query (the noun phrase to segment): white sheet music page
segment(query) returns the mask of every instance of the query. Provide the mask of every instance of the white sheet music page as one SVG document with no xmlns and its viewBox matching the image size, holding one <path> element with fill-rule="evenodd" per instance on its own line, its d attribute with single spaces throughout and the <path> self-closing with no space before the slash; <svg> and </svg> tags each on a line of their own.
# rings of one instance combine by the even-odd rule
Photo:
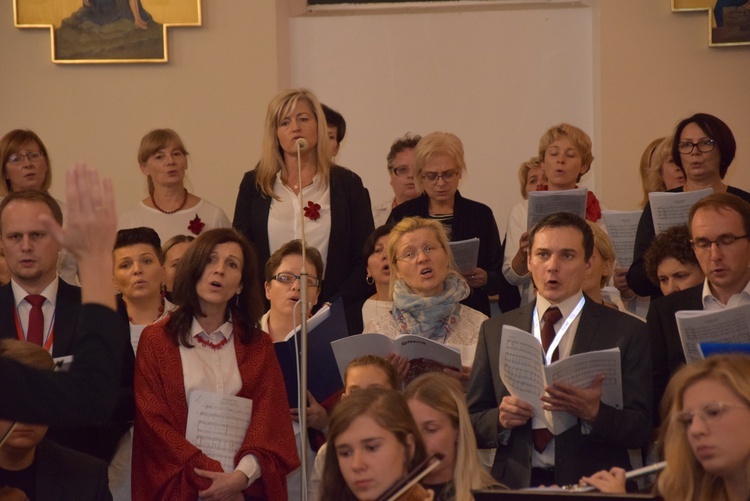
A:
<svg viewBox="0 0 750 501">
<path fill-rule="evenodd" d="M 477 266 L 478 256 L 480 243 L 480 239 L 476 237 L 470 239 L 458 241 L 450 242 L 449 245 L 457 267 L 460 273 L 465 274 L 473 271 Z"/>
<path fill-rule="evenodd" d="M 696 310 L 678 311 L 675 316 L 685 356 L 687 363 L 692 363 L 702 358 L 697 344 L 709 342 L 716 343 L 750 343 L 750 304 L 713 312 L 706 312 L 702 310 Z"/>
<path fill-rule="evenodd" d="M 607 229 L 607 233 L 615 249 L 617 264 L 621 267 L 629 268 L 632 265 L 635 239 L 639 222 L 642 214 L 642 210 L 636 211 L 616 211 L 606 210 L 601 212 Z"/>
<path fill-rule="evenodd" d="M 687 224 L 690 207 L 699 200 L 713 193 L 713 189 L 709 188 L 705 189 L 688 192 L 679 192 L 675 193 L 667 192 L 653 192 L 649 193 L 649 199 L 654 227 L 656 235 L 674 226 Z"/>
<path fill-rule="evenodd" d="M 569 190 L 557 191 L 536 191 L 529 193 L 528 200 L 528 208 L 527 229 L 531 229 L 534 225 L 548 215 L 559 212 L 569 212 L 585 218 L 587 201 L 587 188 L 582 187 Z"/>
<path fill-rule="evenodd" d="M 186 432 L 186 439 L 209 457 L 220 462 L 225 473 L 234 471 L 234 458 L 243 441 L 251 421 L 252 405 L 252 400 L 240 397 L 202 391 L 193 391 L 188 402 L 188 416 Z"/>
</svg>

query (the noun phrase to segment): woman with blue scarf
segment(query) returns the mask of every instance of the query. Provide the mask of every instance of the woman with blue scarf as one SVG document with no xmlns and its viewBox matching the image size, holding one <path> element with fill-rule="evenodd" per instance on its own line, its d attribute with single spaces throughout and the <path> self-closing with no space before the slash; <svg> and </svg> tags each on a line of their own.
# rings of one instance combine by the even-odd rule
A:
<svg viewBox="0 0 750 501">
<path fill-rule="evenodd" d="M 448 369 L 443 370 L 466 384 L 473 359 L 480 326 L 489 317 L 460 303 L 470 292 L 469 285 L 456 269 L 446 233 L 441 223 L 435 220 L 409 216 L 400 221 L 391 232 L 387 252 L 391 271 L 391 290 L 393 298 L 393 310 L 380 315 L 366 325 L 365 333 L 381 333 L 393 338 L 403 335 L 417 335 L 458 348 L 461 352 L 463 366 L 461 372 Z"/>
</svg>

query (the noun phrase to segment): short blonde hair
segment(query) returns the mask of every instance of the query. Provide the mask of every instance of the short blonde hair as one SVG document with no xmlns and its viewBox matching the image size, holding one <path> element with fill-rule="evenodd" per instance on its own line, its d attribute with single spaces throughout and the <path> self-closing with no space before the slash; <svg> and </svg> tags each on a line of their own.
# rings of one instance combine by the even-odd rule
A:
<svg viewBox="0 0 750 501">
<path fill-rule="evenodd" d="M 137 157 L 140 165 L 144 165 L 152 155 L 170 143 L 174 143 L 176 149 L 182 152 L 187 157 L 188 153 L 180 136 L 172 129 L 166 128 L 152 130 L 143 137 L 140 144 Z M 153 181 L 150 176 L 147 176 L 147 182 L 149 194 L 153 195 L 154 191 L 154 186 Z"/>
<path fill-rule="evenodd" d="M 277 132 L 281 119 L 289 113 L 300 100 L 306 101 L 311 108 L 317 123 L 316 172 L 322 177 L 323 182 L 327 184 L 332 164 L 332 152 L 327 136 L 327 125 L 325 115 L 318 99 L 310 90 L 303 88 L 285 90 L 276 95 L 269 104 L 266 115 L 261 154 L 261 158 L 256 168 L 256 185 L 264 196 L 280 199 L 273 191 L 273 186 L 278 172 L 282 170 L 285 164 L 282 150 L 278 140 Z"/>
<path fill-rule="evenodd" d="M 662 167 L 665 161 L 672 159 L 672 137 L 670 136 L 658 143 L 653 152 L 650 159 L 648 175 L 648 188 L 649 192 L 659 192 L 666 191 L 666 186 L 663 180 L 663 171 Z"/>
<path fill-rule="evenodd" d="M 461 141 L 455 134 L 444 132 L 433 132 L 423 137 L 417 144 L 415 148 L 415 160 L 414 177 L 416 186 L 419 191 L 423 191 L 421 175 L 425 163 L 434 157 L 440 155 L 446 155 L 451 158 L 458 168 L 461 173 L 466 173 L 466 166 L 464 158 L 464 149 Z"/>
<path fill-rule="evenodd" d="M 534 168 L 541 168 L 541 162 L 539 156 L 535 156 L 524 162 L 519 166 L 518 175 L 522 197 L 526 200 L 528 198 L 527 185 L 528 175 L 530 170 Z"/>
<path fill-rule="evenodd" d="M 649 201 L 648 196 L 649 193 L 655 191 L 662 191 L 657 189 L 653 189 L 650 177 L 651 163 L 656 147 L 666 138 L 660 137 L 650 142 L 642 154 L 640 161 L 639 169 L 644 197 L 641 203 L 642 208 Z"/>
<path fill-rule="evenodd" d="M 443 249 L 449 258 L 449 274 L 455 274 L 461 277 L 456 266 L 450 247 L 448 238 L 442 223 L 436 220 L 423 218 L 416 216 L 402 219 L 391 231 L 387 247 L 387 254 L 391 270 L 389 294 L 392 296 L 397 278 L 396 273 L 398 260 L 397 249 L 403 237 L 407 234 L 422 229 L 427 229 L 432 231 L 439 244 Z"/>
<path fill-rule="evenodd" d="M 15 360 L 26 366 L 47 370 L 52 370 L 55 365 L 53 358 L 45 349 L 38 345 L 31 343 L 14 339 L 4 339 L 0 341 L 0 357 L 2 357 Z"/>
<path fill-rule="evenodd" d="M 581 156 L 581 161 L 585 171 L 577 177 L 579 182 L 583 174 L 588 172 L 594 159 L 592 152 L 592 143 L 590 137 L 581 129 L 570 124 L 564 123 L 549 128 L 540 139 L 539 149 L 538 153 L 540 161 L 544 162 L 546 151 L 552 143 L 563 137 L 567 137 Z"/>
<path fill-rule="evenodd" d="M 597 224 L 590 221 L 586 221 L 589 226 L 592 230 L 594 237 L 594 247 L 601 257 L 604 262 L 612 262 L 613 264 L 610 274 L 605 276 L 603 275 L 600 280 L 600 287 L 605 287 L 614 274 L 614 264 L 616 260 L 616 255 L 614 247 L 607 233 Z"/>
</svg>

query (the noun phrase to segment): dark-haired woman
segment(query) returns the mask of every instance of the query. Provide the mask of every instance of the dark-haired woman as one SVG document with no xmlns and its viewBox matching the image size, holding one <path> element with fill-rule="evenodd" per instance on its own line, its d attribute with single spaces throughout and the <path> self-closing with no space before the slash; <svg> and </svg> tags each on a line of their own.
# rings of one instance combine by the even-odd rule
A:
<svg viewBox="0 0 750 501">
<path fill-rule="evenodd" d="M 188 249 L 180 263 L 174 287 L 175 301 L 182 306 L 167 318 L 147 328 L 142 335 L 138 351 L 135 376 L 136 412 L 133 452 L 133 500 L 149 499 L 212 500 L 244 496 L 286 499 L 286 475 L 299 465 L 282 375 L 269 337 L 255 328 L 261 311 L 255 255 L 246 239 L 232 229 L 217 229 L 202 233 Z M 250 424 L 234 457 L 234 471 L 224 471 L 220 462 L 209 457 L 185 438 L 191 392 L 204 391 L 252 399 L 252 414 Z"/>
<path fill-rule="evenodd" d="M 730 128 L 720 119 L 712 115 L 704 113 L 698 113 L 680 121 L 677 125 L 673 136 L 672 147 L 672 156 L 676 165 L 684 171 L 686 179 L 684 186 L 668 191 L 673 192 L 687 192 L 710 188 L 716 193 L 730 193 L 750 202 L 750 193 L 728 185 L 722 182 L 735 155 L 736 143 Z M 660 288 L 651 282 L 644 266 L 643 255 L 655 236 L 655 230 L 651 212 L 650 203 L 646 203 L 640 220 L 636 236 L 633 262 L 627 274 L 628 285 L 639 295 L 657 297 L 661 296 Z"/>
</svg>

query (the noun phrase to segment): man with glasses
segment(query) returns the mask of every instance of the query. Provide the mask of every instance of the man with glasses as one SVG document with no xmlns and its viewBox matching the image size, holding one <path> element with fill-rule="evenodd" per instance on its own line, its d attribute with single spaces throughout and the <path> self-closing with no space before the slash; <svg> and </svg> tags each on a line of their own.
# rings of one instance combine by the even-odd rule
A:
<svg viewBox="0 0 750 501">
<path fill-rule="evenodd" d="M 387 167 L 390 178 L 390 183 L 394 193 L 394 197 L 373 208 L 374 223 L 376 228 L 385 224 L 390 214 L 392 209 L 404 202 L 416 198 L 418 194 L 413 173 L 415 160 L 414 149 L 422 136 L 407 134 L 399 138 L 393 143 L 387 156 Z"/>
<path fill-rule="evenodd" d="M 660 402 L 670 377 L 685 361 L 675 316 L 676 311 L 689 310 L 715 311 L 750 304 L 750 204 L 737 196 L 727 193 L 717 193 L 704 198 L 692 206 L 689 216 L 689 227 L 692 246 L 700 266 L 706 278 L 702 284 L 659 299 L 652 303 L 648 314 L 647 321 L 653 353 L 654 389 L 655 405 Z M 655 418 L 658 423 L 658 416 L 655 412 Z"/>
</svg>

